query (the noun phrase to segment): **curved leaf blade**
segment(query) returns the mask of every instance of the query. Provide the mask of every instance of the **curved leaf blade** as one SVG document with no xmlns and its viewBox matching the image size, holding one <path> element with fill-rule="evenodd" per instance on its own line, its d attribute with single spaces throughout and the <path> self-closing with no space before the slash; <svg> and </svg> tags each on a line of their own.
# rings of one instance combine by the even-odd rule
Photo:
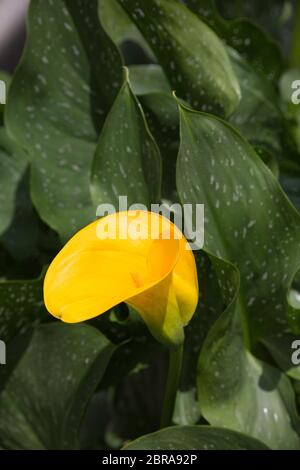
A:
<svg viewBox="0 0 300 470">
<path fill-rule="evenodd" d="M 200 354 L 198 366 L 197 388 L 200 399 L 200 409 L 207 420 L 215 426 L 224 426 L 250 435 L 260 440 L 273 449 L 299 449 L 300 443 L 300 423 L 295 404 L 295 395 L 288 378 L 278 369 L 266 363 L 255 358 L 245 347 L 245 314 L 240 298 L 235 297 L 222 315 L 210 330 Z M 231 267 L 226 262 L 214 259 L 214 264 L 218 273 L 232 269 L 233 279 L 227 271 L 221 282 L 227 284 L 226 296 L 229 301 L 230 291 L 235 291 L 238 295 L 238 287 L 237 280 L 233 278 L 238 275 L 236 268 Z"/>
<path fill-rule="evenodd" d="M 246 18 L 241 18 L 230 20 L 223 18 L 217 10 L 215 0 L 184 0 L 190 9 L 206 21 L 219 36 L 230 46 L 238 51 L 253 67 L 253 68 L 266 76 L 268 80 L 276 82 L 280 75 L 284 66 L 283 56 L 278 44 L 256 24 Z"/>
<path fill-rule="evenodd" d="M 122 47 L 126 41 L 132 42 L 141 47 L 144 52 L 149 59 L 154 59 L 154 56 L 149 46 L 139 30 L 119 4 L 117 0 L 101 0 L 99 3 L 99 12 L 102 25 L 108 35 L 109 35 L 116 45 L 120 46 L 121 50 L 126 58 L 126 54 Z"/>
<path fill-rule="evenodd" d="M 8 379 L 0 395 L 0 439 L 1 447 L 8 449 L 78 449 L 78 428 L 90 397 L 101 379 L 113 351 L 114 347 L 102 334 L 92 327 L 85 325 L 67 325 L 60 323 L 53 323 L 35 329 L 21 358 Z"/>
<path fill-rule="evenodd" d="M 154 433 L 143 436 L 125 446 L 123 450 L 213 450 L 268 450 L 267 446 L 257 440 L 245 435 L 227 429 L 208 426 L 178 426 L 167 428 Z"/>
<path fill-rule="evenodd" d="M 197 203 L 204 203 L 206 208 L 206 234 L 205 249 L 217 256 L 237 265 L 241 274 L 241 289 L 245 304 L 250 311 L 251 329 L 256 339 L 265 334 L 272 324 L 272 331 L 282 333 L 287 305 L 287 294 L 292 280 L 300 265 L 299 231 L 300 225 L 299 215 L 281 189 L 276 179 L 248 143 L 228 124 L 212 116 L 195 112 L 181 106 L 181 144 L 177 167 L 177 183 L 182 202 Z M 272 243 L 270 247 L 270 231 Z"/>
<path fill-rule="evenodd" d="M 193 107 L 204 110 L 214 110 L 218 113 L 227 115 L 231 114 L 239 102 L 240 96 L 239 85 L 231 67 L 225 47 L 212 30 L 183 5 L 173 0 L 122 0 L 118 0 L 139 28 L 153 50 L 164 70 L 169 81 L 180 97 L 188 101 Z"/>
<path fill-rule="evenodd" d="M 277 371 L 278 380 L 274 379 L 273 368 L 249 355 L 248 349 L 256 347 L 259 342 L 267 338 L 269 343 L 280 335 L 292 334 L 287 319 L 288 304 L 287 295 L 291 281 L 299 267 L 300 258 L 299 245 L 299 216 L 286 197 L 272 174 L 245 140 L 228 124 L 213 116 L 195 112 L 181 105 L 181 144 L 178 158 L 177 175 L 177 187 L 182 202 L 192 204 L 205 203 L 205 250 L 210 256 L 217 271 L 224 300 L 228 308 L 212 330 L 201 353 L 198 385 L 202 399 L 202 412 L 211 424 L 229 426 L 262 439 L 274 448 L 299 446 L 299 438 L 294 426 L 299 430 L 299 425 L 293 403 L 294 398 L 288 380 Z M 249 400 L 248 405 L 236 406 L 243 401 L 243 377 L 248 377 L 249 382 L 245 400 Z M 271 387 L 267 394 L 259 380 L 263 370 L 265 374 L 264 381 Z M 235 386 L 228 399 L 221 390 Z M 288 393 L 287 401 L 281 391 L 281 380 Z M 286 350 L 286 361 L 292 352 Z M 269 414 L 264 413 L 265 403 Z M 251 397 L 250 390 L 254 393 L 255 399 Z M 268 435 L 267 428 L 274 430 Z M 232 406 L 228 405 L 227 400 L 232 401 Z M 274 422 L 275 413 L 279 421 Z"/>
<path fill-rule="evenodd" d="M 241 100 L 235 111 L 230 117 L 230 122 L 255 146 L 261 146 L 266 147 L 278 153 L 281 149 L 280 135 L 283 129 L 283 122 L 275 89 L 270 81 L 248 64 L 246 60 L 235 51 L 231 49 L 229 53 L 232 65 L 240 84 L 241 92 Z"/>
<path fill-rule="evenodd" d="M 35 206 L 43 219 L 65 239 L 94 218 L 93 209 L 89 191 L 90 167 L 99 132 L 107 112 L 119 88 L 121 81 L 121 62 L 117 49 L 103 30 L 98 20 L 96 0 L 59 0 L 55 2 L 48 0 L 33 0 L 30 7 L 28 21 L 28 40 L 23 58 L 12 81 L 5 111 L 6 125 L 11 136 L 23 146 L 30 156 L 32 171 L 32 195 Z"/>
<path fill-rule="evenodd" d="M 119 203 L 119 196 L 127 196 L 128 204 L 144 204 L 147 208 L 152 203 L 159 200 L 161 185 L 161 162 L 159 150 L 150 132 L 141 106 L 132 92 L 126 75 L 124 83 L 115 101 L 103 127 L 97 147 L 92 169 L 91 192 L 95 205 L 111 203 L 117 208 Z"/>
<path fill-rule="evenodd" d="M 154 93 L 167 93 L 171 94 L 171 87 L 160 66 L 156 64 L 150 64 L 146 65 L 133 65 L 129 67 L 130 79 L 131 86 L 133 91 L 136 95 L 141 96 Z"/>
</svg>

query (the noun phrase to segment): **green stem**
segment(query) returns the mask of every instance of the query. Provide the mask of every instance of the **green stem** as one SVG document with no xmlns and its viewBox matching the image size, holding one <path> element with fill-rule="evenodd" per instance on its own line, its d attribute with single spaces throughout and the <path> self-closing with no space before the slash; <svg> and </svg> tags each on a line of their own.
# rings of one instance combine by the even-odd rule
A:
<svg viewBox="0 0 300 470">
<path fill-rule="evenodd" d="M 295 67 L 300 66 L 300 0 L 297 0 L 294 22 L 292 39 L 289 62 L 291 67 Z"/>
<path fill-rule="evenodd" d="M 183 343 L 182 345 L 169 349 L 169 362 L 168 373 L 163 406 L 161 420 L 160 429 L 171 425 L 174 409 L 176 397 L 181 371 L 182 360 L 183 350 Z"/>
</svg>

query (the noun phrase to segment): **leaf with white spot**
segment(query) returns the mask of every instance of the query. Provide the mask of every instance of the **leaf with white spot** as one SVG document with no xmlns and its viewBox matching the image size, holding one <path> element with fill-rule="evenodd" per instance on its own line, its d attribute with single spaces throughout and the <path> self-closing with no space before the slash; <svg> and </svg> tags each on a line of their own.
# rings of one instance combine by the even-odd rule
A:
<svg viewBox="0 0 300 470">
<path fill-rule="evenodd" d="M 240 18 L 228 20 L 221 16 L 216 6 L 216 0 L 184 0 L 188 7 L 208 24 L 227 44 L 238 51 L 253 67 L 256 71 L 265 75 L 268 80 L 276 82 L 280 75 L 284 66 L 283 54 L 277 42 L 272 39 L 268 34 L 253 22 L 247 18 Z M 274 12 L 274 5 L 272 0 L 272 9 Z M 267 2 L 257 2 L 261 5 Z M 243 2 L 244 5 L 249 4 L 249 2 Z M 232 3 L 227 1 L 227 4 Z"/>
<path fill-rule="evenodd" d="M 119 196 L 128 196 L 128 205 L 139 203 L 149 207 L 151 203 L 157 202 L 160 197 L 161 175 L 161 161 L 158 148 L 148 128 L 141 106 L 132 92 L 126 76 L 122 87 L 114 103 L 103 127 L 97 147 L 93 164 L 91 189 L 94 202 L 96 206 L 102 203 L 111 203 L 118 208 Z"/>
<path fill-rule="evenodd" d="M 205 204 L 205 250 L 210 255 L 218 274 L 221 289 L 227 309 L 212 329 L 200 356 L 199 391 L 203 415 L 212 424 L 228 426 L 260 438 L 274 448 L 298 446 L 299 438 L 289 417 L 293 412 L 293 395 L 288 379 L 277 370 L 254 358 L 248 350 L 257 348 L 260 342 L 267 339 L 269 344 L 283 336 L 292 334 L 287 317 L 289 309 L 287 298 L 290 284 L 300 265 L 299 235 L 300 227 L 299 215 L 285 196 L 275 178 L 246 141 L 227 123 L 210 115 L 194 112 L 180 104 L 181 126 L 181 141 L 177 169 L 177 186 L 182 203 Z M 288 348 L 285 352 L 286 359 L 292 354 Z M 294 367 L 292 372 L 299 375 L 299 367 Z M 268 415 L 262 410 L 268 402 Z M 274 412 L 278 417 L 278 422 L 274 422 Z M 228 391 L 222 395 L 222 389 Z"/>
<path fill-rule="evenodd" d="M 295 403 L 295 395 L 289 379 L 278 369 L 254 357 L 245 346 L 245 312 L 240 300 L 235 299 L 211 329 L 206 339 L 199 358 L 197 387 L 201 412 L 208 422 L 214 426 L 224 426 L 250 435 L 260 440 L 273 449 L 300 449 L 300 422 Z M 228 273 L 223 282 L 230 286 Z M 226 269 L 223 263 L 219 261 L 219 269 Z M 218 261 L 215 259 L 215 265 L 218 270 Z M 236 287 L 234 282 L 231 287 Z"/>
<path fill-rule="evenodd" d="M 177 105 L 172 96 L 172 91 L 164 72 L 160 66 L 151 64 L 151 65 L 129 66 L 130 80 L 133 92 L 137 95 L 145 113 L 149 127 L 159 147 L 162 158 L 162 196 L 166 202 L 174 202 L 178 200 L 176 192 L 176 180 L 175 173 L 177 156 L 179 144 L 179 117 Z"/>
<path fill-rule="evenodd" d="M 28 39 L 24 55 L 12 81 L 5 111 L 8 132 L 29 154 L 31 161 L 31 177 L 33 201 L 41 217 L 65 239 L 81 227 L 95 218 L 89 191 L 90 168 L 99 132 L 109 109 L 119 89 L 121 81 L 121 62 L 117 49 L 103 30 L 98 19 L 96 0 L 33 0 L 29 9 L 28 26 Z"/>
<path fill-rule="evenodd" d="M 115 44 L 119 46 L 126 41 L 131 41 L 138 45 L 142 48 L 149 58 L 153 58 L 153 53 L 137 27 L 131 20 L 116 0 L 101 0 L 99 3 L 99 13 L 102 25 L 107 33 L 115 43 Z"/>
<path fill-rule="evenodd" d="M 31 335 L 26 335 L 18 338 L 8 351 L 8 361 L 14 360 L 14 356 L 22 348 L 23 353 L 16 366 L 10 375 L 1 391 L 0 398 L 0 444 L 3 449 L 79 449 L 79 427 L 85 412 L 87 404 L 100 381 L 104 373 L 115 347 L 101 333 L 91 326 L 83 325 L 67 325 L 56 322 L 52 324 L 37 327 Z"/>
<path fill-rule="evenodd" d="M 154 433 L 143 436 L 135 440 L 124 447 L 124 450 L 267 450 L 268 448 L 261 442 L 249 436 L 223 428 L 218 428 L 210 426 L 177 426 L 167 428 Z"/>
<path fill-rule="evenodd" d="M 181 3 L 171 0 L 118 0 L 139 28 L 154 52 L 165 72 L 168 79 L 180 98 L 187 100 L 193 107 L 204 110 L 213 110 L 218 113 L 228 115 L 232 113 L 239 102 L 240 94 L 239 85 L 231 66 L 225 47 L 212 30 Z"/>
<path fill-rule="evenodd" d="M 37 280 L 3 281 L 0 282 L 0 339 L 7 342 L 30 327 L 44 318 L 45 309 L 43 301 L 43 281 L 44 275 L 41 275 Z"/>
</svg>

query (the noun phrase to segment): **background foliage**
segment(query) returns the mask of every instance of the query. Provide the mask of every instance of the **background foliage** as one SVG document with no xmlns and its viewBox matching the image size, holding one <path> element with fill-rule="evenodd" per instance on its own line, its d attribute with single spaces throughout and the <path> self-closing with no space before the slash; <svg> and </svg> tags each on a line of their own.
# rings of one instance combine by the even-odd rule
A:
<svg viewBox="0 0 300 470">
<path fill-rule="evenodd" d="M 7 105 L 0 108 L 0 338 L 7 343 L 7 365 L 0 367 L 0 447 L 8 449 L 105 448 L 152 449 L 300 449 L 299 393 L 300 367 L 291 363 L 291 343 L 300 335 L 299 292 L 300 242 L 300 105 L 291 104 L 291 82 L 300 78 L 300 7 L 291 1 L 135 0 L 32 0 L 28 16 L 28 37 L 23 56 L 12 78 L 5 75 L 9 90 Z M 85 324 L 67 326 L 51 319 L 43 307 L 42 286 L 45 269 L 65 241 L 84 225 L 95 219 L 96 207 L 102 202 L 115 204 L 126 193 L 129 202 L 205 203 L 205 248 L 196 253 L 200 292 L 198 309 L 186 332 L 183 369 L 173 419 L 175 427 L 157 432 L 167 368 L 166 351 L 152 339 L 137 314 L 123 305 Z"/>
</svg>

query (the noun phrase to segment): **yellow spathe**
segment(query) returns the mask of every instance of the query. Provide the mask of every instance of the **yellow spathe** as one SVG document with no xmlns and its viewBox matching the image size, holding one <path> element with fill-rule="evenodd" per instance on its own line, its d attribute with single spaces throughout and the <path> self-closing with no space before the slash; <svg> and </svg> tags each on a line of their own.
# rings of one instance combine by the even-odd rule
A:
<svg viewBox="0 0 300 470">
<path fill-rule="evenodd" d="M 174 345 L 182 342 L 184 337 L 183 328 L 192 318 L 198 302 L 198 287 L 196 267 L 192 251 L 187 249 L 187 242 L 179 230 L 167 219 L 155 213 L 143 211 L 131 211 L 112 214 L 94 222 L 81 230 L 69 241 L 52 262 L 47 272 L 44 283 L 44 298 L 46 307 L 51 314 L 65 322 L 72 323 L 80 322 L 97 316 L 124 301 L 136 310 L 143 319 L 154 336 L 160 341 Z"/>
</svg>

